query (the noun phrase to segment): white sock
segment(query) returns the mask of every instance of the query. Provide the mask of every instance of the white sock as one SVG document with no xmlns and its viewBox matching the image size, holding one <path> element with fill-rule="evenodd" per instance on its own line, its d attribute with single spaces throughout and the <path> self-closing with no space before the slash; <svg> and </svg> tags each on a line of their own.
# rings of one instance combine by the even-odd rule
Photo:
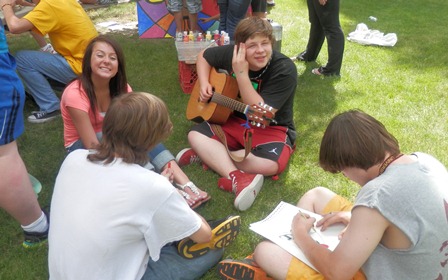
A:
<svg viewBox="0 0 448 280">
<path fill-rule="evenodd" d="M 42 212 L 40 217 L 37 220 L 30 224 L 25 226 L 21 225 L 22 229 L 28 232 L 44 232 L 48 230 L 49 225 L 45 214 Z"/>
</svg>

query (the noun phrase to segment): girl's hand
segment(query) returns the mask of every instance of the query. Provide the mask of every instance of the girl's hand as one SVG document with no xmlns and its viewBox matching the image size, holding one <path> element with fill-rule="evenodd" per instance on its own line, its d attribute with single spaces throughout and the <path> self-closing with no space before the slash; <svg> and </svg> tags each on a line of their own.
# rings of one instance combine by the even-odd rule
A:
<svg viewBox="0 0 448 280">
<path fill-rule="evenodd" d="M 172 168 L 171 170 L 170 163 L 168 163 L 165 168 L 161 173 L 162 176 L 166 177 L 169 181 L 171 183 L 173 183 L 174 177 L 174 172 Z"/>
</svg>

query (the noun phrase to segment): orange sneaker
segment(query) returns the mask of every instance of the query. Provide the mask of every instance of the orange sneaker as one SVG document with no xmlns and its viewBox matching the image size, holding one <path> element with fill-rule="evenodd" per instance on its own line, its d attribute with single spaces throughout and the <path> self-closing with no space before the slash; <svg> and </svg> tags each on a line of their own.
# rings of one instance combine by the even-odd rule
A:
<svg viewBox="0 0 448 280">
<path fill-rule="evenodd" d="M 220 262 L 217 266 L 217 272 L 221 279 L 228 280 L 273 280 L 273 278 L 269 277 L 266 272 L 259 267 L 252 258 L 252 254 L 243 260 L 238 261 L 238 260 L 227 259 Z"/>
</svg>

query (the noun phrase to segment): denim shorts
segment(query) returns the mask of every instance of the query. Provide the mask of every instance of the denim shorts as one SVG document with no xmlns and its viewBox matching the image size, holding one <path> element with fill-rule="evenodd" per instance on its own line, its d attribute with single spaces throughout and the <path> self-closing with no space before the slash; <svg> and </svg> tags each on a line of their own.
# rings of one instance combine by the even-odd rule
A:
<svg viewBox="0 0 448 280">
<path fill-rule="evenodd" d="M 186 7 L 189 13 L 194 14 L 199 13 L 202 9 L 202 0 L 186 0 Z M 167 9 L 170 12 L 181 12 L 183 7 L 182 0 L 168 0 Z"/>
</svg>

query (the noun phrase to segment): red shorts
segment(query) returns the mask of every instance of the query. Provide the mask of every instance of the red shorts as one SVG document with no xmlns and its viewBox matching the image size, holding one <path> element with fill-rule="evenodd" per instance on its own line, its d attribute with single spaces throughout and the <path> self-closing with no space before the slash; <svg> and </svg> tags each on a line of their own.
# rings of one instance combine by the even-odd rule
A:
<svg viewBox="0 0 448 280">
<path fill-rule="evenodd" d="M 288 163 L 290 156 L 294 152 L 294 148 L 287 135 L 288 128 L 281 126 L 269 126 L 265 128 L 250 126 L 253 131 L 252 136 L 252 146 L 251 153 L 255 156 L 268 159 L 277 162 L 278 166 L 278 174 L 284 171 Z M 221 126 L 225 134 L 229 150 L 234 151 L 244 149 L 244 136 L 246 129 L 245 125 L 246 121 L 238 117 L 230 116 L 226 123 Z M 199 132 L 218 141 L 221 141 L 219 139 L 212 130 L 208 122 L 202 122 L 191 129 L 198 132 Z"/>
</svg>

